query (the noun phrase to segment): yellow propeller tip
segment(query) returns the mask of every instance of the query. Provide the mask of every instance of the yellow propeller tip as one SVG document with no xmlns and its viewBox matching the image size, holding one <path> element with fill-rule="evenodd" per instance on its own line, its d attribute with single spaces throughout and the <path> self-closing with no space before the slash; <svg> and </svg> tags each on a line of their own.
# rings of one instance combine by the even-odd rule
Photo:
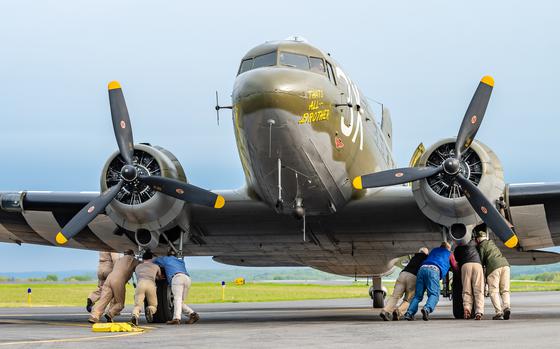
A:
<svg viewBox="0 0 560 349">
<path fill-rule="evenodd" d="M 214 208 L 219 209 L 225 206 L 225 200 L 223 196 L 219 195 L 218 195 L 215 202 L 214 207 Z"/>
<path fill-rule="evenodd" d="M 515 248 L 518 244 L 518 239 L 516 235 L 514 235 L 504 243 L 508 248 Z"/>
<path fill-rule="evenodd" d="M 66 244 L 68 240 L 67 239 L 61 232 L 58 232 L 55 239 L 58 244 L 61 245 L 62 245 Z"/>
<path fill-rule="evenodd" d="M 363 189 L 362 180 L 363 179 L 359 176 L 357 177 L 355 177 L 352 183 L 354 188 L 359 190 Z"/>
<path fill-rule="evenodd" d="M 121 86 L 119 82 L 117 81 L 111 81 L 108 85 L 108 89 L 110 90 L 117 89 L 121 88 Z"/>
<path fill-rule="evenodd" d="M 488 76 L 484 76 L 481 80 L 481 82 L 486 84 L 492 87 L 494 86 L 494 80 L 491 76 L 487 75 Z"/>
</svg>

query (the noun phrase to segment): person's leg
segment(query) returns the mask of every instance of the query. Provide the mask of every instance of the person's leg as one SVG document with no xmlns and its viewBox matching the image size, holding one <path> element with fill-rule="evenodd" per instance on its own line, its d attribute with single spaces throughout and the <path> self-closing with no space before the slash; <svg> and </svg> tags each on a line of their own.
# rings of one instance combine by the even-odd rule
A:
<svg viewBox="0 0 560 349">
<path fill-rule="evenodd" d="M 484 313 L 484 272 L 481 264 L 477 263 L 472 263 L 474 264 L 473 275 L 473 293 L 475 304 L 475 314 L 477 313 L 483 315 Z"/>
<path fill-rule="evenodd" d="M 490 298 L 494 307 L 496 314 L 502 314 L 502 307 L 500 298 L 499 293 L 499 268 L 488 275 L 487 280 L 489 291 Z"/>
<path fill-rule="evenodd" d="M 502 308 L 503 310 L 511 308 L 510 307 L 510 267 L 506 266 L 499 269 L 503 269 L 502 270 L 500 274 L 499 288 L 501 297 L 502 304 Z"/>
<path fill-rule="evenodd" d="M 419 303 L 422 301 L 425 289 L 424 282 L 425 275 L 427 269 L 421 267 L 417 275 L 415 295 L 412 299 L 408 308 L 406 314 L 413 316 L 417 313 Z"/>
<path fill-rule="evenodd" d="M 158 304 L 157 299 L 157 289 L 155 283 L 151 282 L 145 287 L 145 294 L 147 301 L 148 305 L 146 309 L 145 310 L 146 313 L 154 314 L 156 313 Z"/>
<path fill-rule="evenodd" d="M 120 314 L 124 307 L 126 294 L 126 290 L 125 286 L 127 280 L 114 280 L 110 285 L 113 291 L 113 303 L 107 312 L 107 315 L 112 319 Z"/>
<path fill-rule="evenodd" d="M 108 283 L 105 283 L 102 290 L 99 300 L 95 304 L 92 309 L 90 318 L 96 321 L 98 321 L 105 310 L 107 306 L 113 298 L 113 293 L 111 287 L 109 287 Z"/>
<path fill-rule="evenodd" d="M 173 304 L 174 302 L 174 313 L 173 320 L 181 320 L 182 305 L 183 301 L 184 286 L 183 279 L 179 276 L 182 274 L 178 274 L 173 277 L 172 282 L 172 291 L 174 299 Z"/>
<path fill-rule="evenodd" d="M 186 304 L 187 298 L 188 300 L 188 295 L 191 285 L 191 278 L 188 276 L 183 274 L 184 286 L 185 284 L 183 291 L 183 297 L 182 310 L 183 314 L 187 315 L 188 316 L 195 312 Z"/>
<path fill-rule="evenodd" d="M 398 302 L 402 297 L 405 291 L 405 277 L 403 276 L 404 272 L 401 272 L 396 280 L 393 292 L 386 305 L 383 309 L 382 311 L 387 313 L 391 313 L 396 309 L 396 305 Z"/>
<path fill-rule="evenodd" d="M 462 285 L 463 289 L 462 294 L 464 313 L 464 318 L 469 319 L 472 313 L 473 299 L 472 281 L 473 273 L 473 263 L 465 263 L 461 268 L 461 277 Z"/>
<path fill-rule="evenodd" d="M 415 275 L 411 273 L 406 273 L 404 279 L 405 293 L 402 304 L 398 307 L 398 311 L 397 313 L 399 317 L 403 315 L 408 310 L 409 305 L 415 294 L 416 283 L 416 279 L 417 279 Z"/>
<path fill-rule="evenodd" d="M 432 313 L 435 309 L 439 300 L 440 292 L 440 284 L 439 282 L 440 278 L 439 271 L 429 269 L 429 273 L 426 278 L 425 284 L 425 288 L 427 289 L 428 298 L 424 307 L 428 312 L 428 313 Z"/>
<path fill-rule="evenodd" d="M 138 318 L 140 315 L 141 309 L 144 303 L 146 290 L 143 281 L 140 281 L 136 287 L 134 299 L 135 305 L 132 312 L 132 316 Z"/>
</svg>

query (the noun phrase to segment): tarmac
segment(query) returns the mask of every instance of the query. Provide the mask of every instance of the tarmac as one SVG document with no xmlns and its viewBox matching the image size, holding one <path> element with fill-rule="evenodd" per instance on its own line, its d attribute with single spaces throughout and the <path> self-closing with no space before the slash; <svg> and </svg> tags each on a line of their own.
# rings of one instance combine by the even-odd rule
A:
<svg viewBox="0 0 560 349">
<path fill-rule="evenodd" d="M 59 348 L 166 348 L 296 348 L 320 347 L 355 348 L 367 347 L 396 348 L 500 348 L 558 347 L 560 339 L 560 292 L 512 293 L 512 318 L 508 321 L 491 321 L 493 310 L 488 298 L 486 302 L 486 313 L 483 321 L 452 319 L 450 300 L 441 300 L 430 322 L 424 322 L 418 314 L 416 321 L 384 322 L 378 317 L 379 309 L 372 309 L 370 298 L 257 303 L 237 303 L 192 305 L 200 315 L 202 320 L 193 325 L 139 324 L 146 330 L 141 333 L 94 333 L 86 322 L 87 314 L 83 308 L 67 307 L 0 308 L 0 347 Z M 131 308 L 127 307 L 118 321 L 129 321 Z"/>
</svg>

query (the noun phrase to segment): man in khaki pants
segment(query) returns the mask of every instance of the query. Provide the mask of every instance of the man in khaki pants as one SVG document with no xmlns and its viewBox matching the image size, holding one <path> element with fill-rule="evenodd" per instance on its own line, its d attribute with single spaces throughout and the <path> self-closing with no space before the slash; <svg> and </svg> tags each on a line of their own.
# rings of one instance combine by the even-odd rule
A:
<svg viewBox="0 0 560 349">
<path fill-rule="evenodd" d="M 135 305 L 132 313 L 132 317 L 131 321 L 134 325 L 138 326 L 140 312 L 144 304 L 144 300 L 146 299 L 148 304 L 146 307 L 145 312 L 148 322 L 152 322 L 153 315 L 157 310 L 157 294 L 156 279 L 161 276 L 161 271 L 160 267 L 152 262 L 153 254 L 149 251 L 148 251 L 142 255 L 143 262 L 136 267 L 135 271 L 137 279 L 137 284 L 135 292 Z"/>
<path fill-rule="evenodd" d="M 87 299 L 86 311 L 91 312 L 94 304 L 99 300 L 101 293 L 102 288 L 108 276 L 112 272 L 114 263 L 120 258 L 120 254 L 116 253 L 104 252 L 99 252 L 99 260 L 97 272 L 98 282 L 98 286 L 96 290 L 90 293 Z"/>
<path fill-rule="evenodd" d="M 416 275 L 422 263 L 426 258 L 429 252 L 426 247 L 422 247 L 410 260 L 409 262 L 399 275 L 396 281 L 392 295 L 383 309 L 380 314 L 380 317 L 385 321 L 389 321 L 389 317 L 392 312 L 392 317 L 393 321 L 398 321 L 406 311 L 408 308 L 410 300 L 414 297 L 416 285 Z M 404 298 L 400 306 L 397 307 L 397 303 L 402 299 L 404 294 Z"/>
<path fill-rule="evenodd" d="M 99 301 L 93 307 L 90 318 L 87 320 L 91 323 L 95 323 L 99 322 L 101 316 L 111 301 L 114 302 L 104 316 L 108 322 L 112 322 L 114 317 L 120 314 L 120 313 L 124 307 L 125 301 L 126 290 L 125 286 L 129 279 L 131 278 L 135 268 L 139 263 L 134 257 L 134 254 L 132 250 L 127 250 L 123 257 L 119 258 L 114 265 L 113 270 L 109 275 L 103 285 Z"/>
<path fill-rule="evenodd" d="M 510 303 L 510 267 L 508 262 L 494 242 L 488 239 L 485 224 L 475 228 L 475 235 L 477 239 L 479 251 L 482 263 L 486 269 L 485 273 L 489 289 L 490 298 L 495 309 L 496 315 L 492 318 L 495 320 L 509 320 L 511 314 Z"/>
<path fill-rule="evenodd" d="M 473 317 L 477 320 L 481 320 L 484 313 L 484 273 L 476 242 L 472 240 L 465 244 L 461 244 L 455 248 L 454 254 L 460 270 L 461 271 L 462 291 L 464 314 L 464 319 L 470 319 Z M 473 310 L 473 300 L 475 305 Z"/>
</svg>

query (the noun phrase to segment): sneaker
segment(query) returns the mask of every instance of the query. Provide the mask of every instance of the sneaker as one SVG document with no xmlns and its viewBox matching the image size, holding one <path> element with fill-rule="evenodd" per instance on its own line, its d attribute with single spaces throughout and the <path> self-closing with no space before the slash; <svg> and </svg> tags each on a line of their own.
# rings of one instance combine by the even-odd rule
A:
<svg viewBox="0 0 560 349">
<path fill-rule="evenodd" d="M 188 320 L 187 318 L 186 324 L 193 324 L 197 322 L 200 318 L 200 316 L 195 312 L 194 312 L 190 314 Z"/>
<path fill-rule="evenodd" d="M 464 319 L 471 319 L 471 312 L 469 310 L 465 309 L 464 312 Z"/>
<path fill-rule="evenodd" d="M 146 310 L 145 315 L 146 319 L 148 323 L 153 323 L 153 315 L 152 311 L 148 310 Z"/>
<path fill-rule="evenodd" d="M 94 324 L 99 322 L 99 319 L 93 318 L 94 317 L 89 317 L 88 320 L 89 323 Z"/>
<path fill-rule="evenodd" d="M 392 320 L 395 321 L 399 321 L 400 319 L 400 317 L 397 311 L 394 311 L 392 314 Z"/>
<path fill-rule="evenodd" d="M 109 323 L 113 322 L 113 318 L 108 314 L 105 314 L 104 316 L 107 322 Z"/>
<path fill-rule="evenodd" d="M 132 316 L 131 321 L 131 322 L 134 326 L 138 326 L 139 322 L 139 321 L 138 317 L 134 316 Z"/>
<path fill-rule="evenodd" d="M 180 319 L 172 319 L 174 320 L 170 320 L 165 323 L 168 325 L 179 325 L 181 323 Z"/>
<path fill-rule="evenodd" d="M 93 305 L 94 305 L 94 302 L 89 298 L 87 298 L 87 302 L 86 309 L 88 313 L 91 313 Z"/>
<path fill-rule="evenodd" d="M 429 312 L 426 308 L 422 308 L 421 313 L 422 311 L 422 317 L 424 321 L 429 321 Z"/>
<path fill-rule="evenodd" d="M 480 313 L 476 313 L 474 319 L 477 320 L 482 320 L 483 316 L 484 315 Z"/>
<path fill-rule="evenodd" d="M 504 312 L 503 316 L 504 320 L 509 320 L 511 315 L 511 311 L 510 308 L 506 308 L 504 311 Z"/>
<path fill-rule="evenodd" d="M 391 315 L 387 312 L 383 311 L 378 315 L 385 321 L 390 321 L 389 316 Z"/>
<path fill-rule="evenodd" d="M 404 315 L 404 319 L 408 321 L 414 321 L 414 317 L 411 314 L 407 313 Z"/>
<path fill-rule="evenodd" d="M 499 313 L 495 315 L 495 317 L 494 315 L 492 319 L 495 320 L 503 320 L 504 318 L 502 313 Z"/>
</svg>

